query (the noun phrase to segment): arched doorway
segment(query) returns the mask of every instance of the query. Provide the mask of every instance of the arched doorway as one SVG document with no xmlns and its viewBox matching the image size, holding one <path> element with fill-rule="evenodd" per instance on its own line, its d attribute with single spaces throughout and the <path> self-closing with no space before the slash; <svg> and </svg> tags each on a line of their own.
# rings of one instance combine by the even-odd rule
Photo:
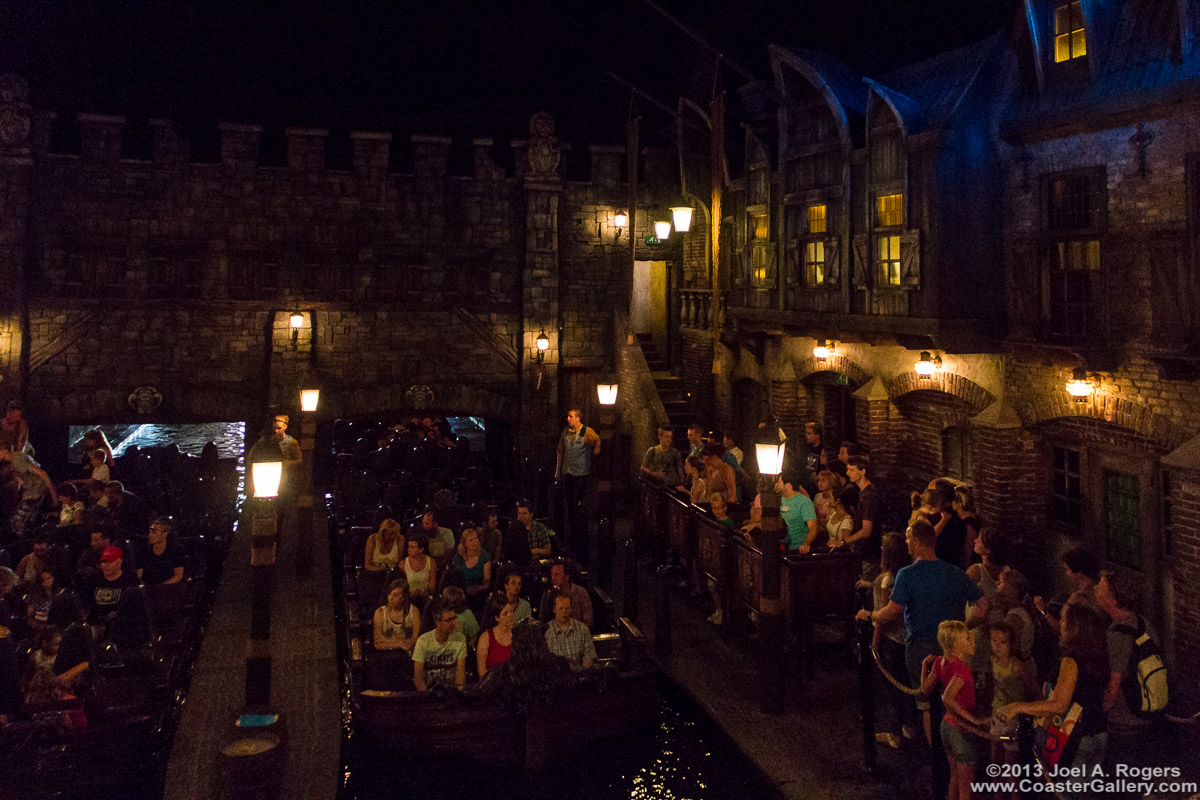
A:
<svg viewBox="0 0 1200 800">
<path fill-rule="evenodd" d="M 842 442 L 857 442 L 856 408 L 853 394 L 857 387 L 844 373 L 833 371 L 815 372 L 801 380 L 808 398 L 805 421 L 818 422 L 821 426 L 823 447 L 836 451 Z"/>
<path fill-rule="evenodd" d="M 734 383 L 732 389 L 732 406 L 734 425 L 739 444 L 745 454 L 746 461 L 743 465 L 753 469 L 754 451 L 753 443 L 757 434 L 758 425 L 766 416 L 768 409 L 765 386 L 753 379 L 743 378 Z"/>
</svg>

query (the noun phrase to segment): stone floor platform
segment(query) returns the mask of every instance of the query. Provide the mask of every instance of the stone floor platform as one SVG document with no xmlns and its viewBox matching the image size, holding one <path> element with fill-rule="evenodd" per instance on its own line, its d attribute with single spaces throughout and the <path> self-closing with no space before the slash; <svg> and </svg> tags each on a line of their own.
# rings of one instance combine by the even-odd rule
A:
<svg viewBox="0 0 1200 800">
<path fill-rule="evenodd" d="M 300 800 L 330 800 L 336 796 L 340 778 L 341 701 L 336 654 L 331 579 L 324 515 L 315 513 L 312 577 L 296 577 L 296 539 L 285 522 L 276 569 L 272 613 L 272 698 L 274 707 L 283 713 L 288 733 L 288 760 L 279 797 Z M 248 519 L 236 532 L 195 668 L 168 765 L 164 796 L 173 800 L 204 800 L 223 796 L 216 753 L 220 739 L 241 712 L 244 698 L 245 660 L 250 618 L 251 575 Z"/>
</svg>

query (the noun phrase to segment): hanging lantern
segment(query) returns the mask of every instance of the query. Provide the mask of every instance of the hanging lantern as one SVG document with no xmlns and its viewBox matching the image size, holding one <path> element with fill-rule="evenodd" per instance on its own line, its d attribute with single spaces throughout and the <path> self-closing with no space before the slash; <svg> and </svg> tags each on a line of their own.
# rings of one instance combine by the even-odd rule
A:
<svg viewBox="0 0 1200 800">
<path fill-rule="evenodd" d="M 614 383 L 610 384 L 599 384 L 598 382 L 597 387 L 598 400 L 601 406 L 612 406 L 616 404 L 618 389 L 618 384 Z"/>
<path fill-rule="evenodd" d="M 675 206 L 670 209 L 673 218 L 674 228 L 677 232 L 684 233 L 689 232 L 692 220 L 693 210 L 692 206 Z"/>
</svg>

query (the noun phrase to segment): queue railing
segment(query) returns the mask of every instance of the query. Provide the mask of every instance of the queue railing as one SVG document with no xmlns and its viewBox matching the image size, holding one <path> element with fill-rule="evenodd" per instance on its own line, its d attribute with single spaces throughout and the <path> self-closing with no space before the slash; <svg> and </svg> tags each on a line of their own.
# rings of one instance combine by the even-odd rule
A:
<svg viewBox="0 0 1200 800">
<path fill-rule="evenodd" d="M 692 504 L 682 493 L 644 478 L 638 478 L 634 536 L 643 550 L 651 552 L 659 564 L 676 559 L 692 567 L 692 575 L 699 580 L 713 582 L 725 616 L 735 611 L 760 613 L 763 582 L 763 553 L 759 546 L 736 529 L 720 524 L 706 509 Z M 852 634 L 849 624 L 858 608 L 854 586 L 860 570 L 860 559 L 854 554 L 841 552 L 818 552 L 807 554 L 789 553 L 782 559 L 781 590 L 785 625 L 790 634 L 811 644 L 811 625 L 819 621 L 833 621 L 845 623 L 847 638 Z"/>
</svg>

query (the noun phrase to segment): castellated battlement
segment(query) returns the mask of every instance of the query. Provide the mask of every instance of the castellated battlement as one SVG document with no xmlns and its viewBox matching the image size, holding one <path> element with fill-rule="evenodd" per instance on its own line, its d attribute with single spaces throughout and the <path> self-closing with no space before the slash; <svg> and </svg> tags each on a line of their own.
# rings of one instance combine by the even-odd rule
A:
<svg viewBox="0 0 1200 800">
<path fill-rule="evenodd" d="M 391 131 L 350 131 L 348 143 L 325 128 L 289 127 L 282 131 L 286 158 L 263 164 L 264 140 L 273 134 L 279 140 L 279 133 L 256 124 L 221 122 L 215 126 L 219 146 L 207 157 L 197 157 L 197 147 L 167 119 L 151 118 L 147 130 L 130 130 L 126 116 L 80 112 L 73 120 L 44 112 L 37 123 L 45 128 L 32 144 L 39 155 L 53 159 L 77 158 L 83 169 L 110 169 L 119 164 L 148 165 L 152 170 L 176 172 L 189 169 L 210 169 L 218 163 L 240 179 L 258 169 L 283 169 L 312 176 L 324 172 L 350 174 L 367 183 L 382 184 L 395 175 L 423 179 L 466 177 L 481 181 L 523 180 L 528 172 L 527 139 L 509 141 L 510 154 L 499 153 L 494 138 L 481 137 L 470 139 L 469 157 L 464 157 L 466 149 L 449 137 L 415 133 L 394 153 L 396 141 Z M 580 159 L 563 157 L 558 166 L 559 179 L 612 187 L 625 182 L 626 160 L 624 145 L 593 144 L 577 150 L 569 143 L 558 143 L 564 157 L 579 152 Z M 670 150 L 642 149 L 642 178 L 672 173 L 676 158 Z M 344 157 L 333 167 L 327 154 L 335 150 Z M 53 125 L 70 134 L 51 136 Z M 131 147 L 130 142 L 148 141 L 149 147 Z"/>
</svg>

